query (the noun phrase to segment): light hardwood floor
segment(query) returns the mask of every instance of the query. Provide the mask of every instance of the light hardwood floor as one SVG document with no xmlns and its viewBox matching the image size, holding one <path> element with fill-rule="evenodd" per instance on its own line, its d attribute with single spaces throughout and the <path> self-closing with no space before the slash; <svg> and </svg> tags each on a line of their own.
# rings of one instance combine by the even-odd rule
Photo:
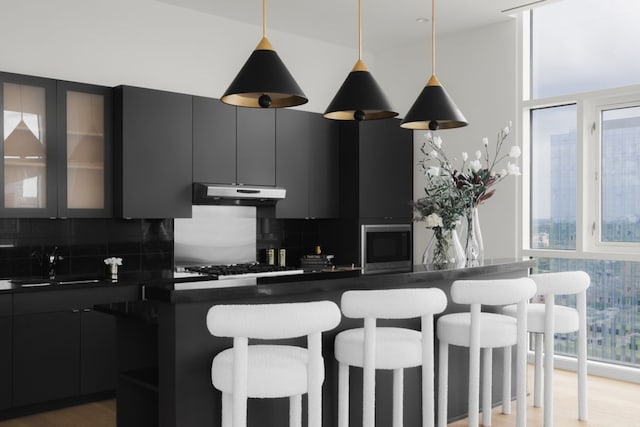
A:
<svg viewBox="0 0 640 427">
<path fill-rule="evenodd" d="M 640 427 L 640 385 L 592 376 L 588 377 L 588 387 L 589 421 L 577 421 L 577 381 L 575 373 L 556 369 L 554 377 L 555 401 L 554 427 Z M 116 404 L 114 400 L 107 400 L 0 422 L 0 427 L 115 427 Z M 492 427 L 511 427 L 515 425 L 515 402 L 512 402 L 512 415 L 500 415 L 500 408 L 494 408 L 492 419 Z M 532 408 L 532 396 L 529 396 L 528 417 L 528 427 L 542 427 L 543 413 L 542 408 Z M 448 425 L 451 427 L 467 427 L 467 420 L 461 420 Z M 531 365 L 529 371 L 529 391 L 532 392 Z"/>
</svg>

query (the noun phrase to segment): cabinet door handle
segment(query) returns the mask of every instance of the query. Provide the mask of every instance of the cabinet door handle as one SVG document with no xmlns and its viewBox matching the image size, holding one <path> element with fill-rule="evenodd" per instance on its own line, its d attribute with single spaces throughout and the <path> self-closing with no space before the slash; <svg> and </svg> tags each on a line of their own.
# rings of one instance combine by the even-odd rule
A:
<svg viewBox="0 0 640 427">
<path fill-rule="evenodd" d="M 89 312 L 94 311 L 90 308 L 85 308 L 81 310 L 84 312 Z"/>
<path fill-rule="evenodd" d="M 81 311 L 78 309 L 72 309 L 72 313 L 78 313 Z"/>
</svg>

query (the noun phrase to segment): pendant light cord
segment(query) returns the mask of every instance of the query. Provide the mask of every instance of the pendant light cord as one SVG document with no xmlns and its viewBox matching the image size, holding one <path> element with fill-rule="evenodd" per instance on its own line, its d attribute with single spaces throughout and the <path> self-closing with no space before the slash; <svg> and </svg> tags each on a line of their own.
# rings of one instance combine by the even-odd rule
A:
<svg viewBox="0 0 640 427">
<path fill-rule="evenodd" d="M 263 0 L 263 8 L 262 27 L 262 35 L 264 39 L 266 36 L 266 0 Z"/>
<path fill-rule="evenodd" d="M 432 66 L 432 75 L 435 76 L 435 0 L 432 0 L 432 14 L 431 18 L 432 28 L 432 44 L 431 54 Z"/>
<path fill-rule="evenodd" d="M 361 20 L 362 22 L 361 0 L 358 0 L 358 59 L 361 60 L 362 58 L 362 25 Z"/>
</svg>

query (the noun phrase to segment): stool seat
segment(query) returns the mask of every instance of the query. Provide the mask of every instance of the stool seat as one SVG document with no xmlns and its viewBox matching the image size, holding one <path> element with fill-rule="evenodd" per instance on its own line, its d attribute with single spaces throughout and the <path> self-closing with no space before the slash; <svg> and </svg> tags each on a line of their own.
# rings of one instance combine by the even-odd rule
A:
<svg viewBox="0 0 640 427">
<path fill-rule="evenodd" d="M 378 327 L 376 332 L 375 369 L 392 369 L 416 367 L 422 365 L 422 337 L 420 331 L 394 327 Z M 340 332 L 335 338 L 335 356 L 337 360 L 352 366 L 364 367 L 364 328 L 356 328 Z"/>
<path fill-rule="evenodd" d="M 480 319 L 482 326 L 480 330 L 480 346 L 483 348 L 497 348 L 515 345 L 517 342 L 517 326 L 516 319 L 509 316 L 493 313 L 481 312 Z M 441 341 L 445 341 L 449 344 L 459 346 L 470 347 L 471 315 L 469 312 L 449 314 L 441 317 L 437 324 L 437 335 Z"/>
<path fill-rule="evenodd" d="M 285 396 L 291 396 L 306 393 L 307 389 L 307 372 L 308 354 L 306 349 L 301 347 L 280 345 L 249 345 L 248 349 L 247 396 L 251 398 L 275 398 Z M 221 352 L 213 359 L 211 371 L 213 385 L 219 390 L 225 393 L 233 393 L 233 375 L 234 349 L 230 348 Z"/>
<path fill-rule="evenodd" d="M 569 333 L 579 330 L 579 315 L 577 310 L 571 307 L 561 306 L 554 306 L 553 312 L 554 314 L 554 333 Z M 538 333 L 545 333 L 545 304 L 537 303 L 533 303 L 528 305 L 527 318 L 527 328 L 529 332 Z M 511 316 L 515 316 L 516 312 L 516 306 L 511 305 L 503 308 L 504 313 Z"/>
</svg>

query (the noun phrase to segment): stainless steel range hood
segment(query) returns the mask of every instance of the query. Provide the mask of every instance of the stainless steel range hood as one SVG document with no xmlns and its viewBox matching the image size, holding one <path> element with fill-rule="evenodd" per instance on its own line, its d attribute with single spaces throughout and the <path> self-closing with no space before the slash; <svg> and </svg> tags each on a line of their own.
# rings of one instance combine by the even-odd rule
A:
<svg viewBox="0 0 640 427">
<path fill-rule="evenodd" d="M 227 185 L 200 183 L 193 183 L 193 203 L 200 205 L 230 205 L 253 206 L 264 206 L 275 205 L 276 202 L 285 198 L 287 189 L 274 187 L 234 185 Z"/>
</svg>

